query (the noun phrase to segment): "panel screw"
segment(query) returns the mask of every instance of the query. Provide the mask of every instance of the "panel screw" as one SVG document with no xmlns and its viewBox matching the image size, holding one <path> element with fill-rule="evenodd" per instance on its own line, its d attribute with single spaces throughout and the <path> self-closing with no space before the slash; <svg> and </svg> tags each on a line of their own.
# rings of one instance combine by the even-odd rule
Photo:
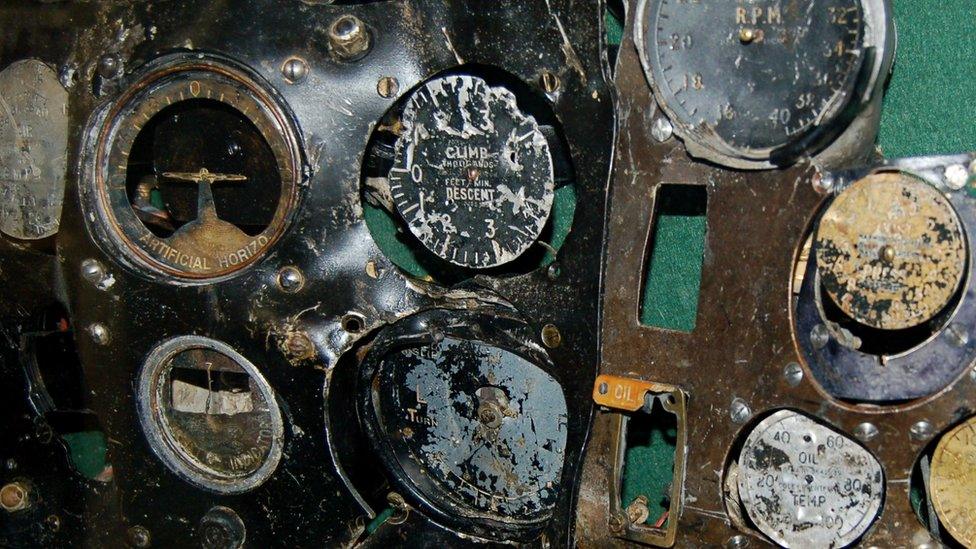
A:
<svg viewBox="0 0 976 549">
<path fill-rule="evenodd" d="M 353 15 L 346 14 L 341 16 L 334 21 L 329 28 L 328 35 L 330 48 L 334 56 L 341 60 L 350 61 L 363 57 L 371 47 L 370 35 L 363 21 Z"/>
<path fill-rule="evenodd" d="M 237 549 L 242 547 L 246 536 L 245 525 L 236 512 L 229 508 L 221 506 L 215 506 L 204 515 L 198 526 L 198 533 L 201 539 L 201 545 L 207 549 Z"/>
<path fill-rule="evenodd" d="M 151 542 L 151 537 L 149 531 L 145 527 L 137 525 L 130 528 L 127 533 L 128 541 L 130 546 L 138 548 L 142 548 L 149 547 Z"/>
<path fill-rule="evenodd" d="M 969 174 L 967 169 L 962 165 L 956 163 L 945 168 L 944 176 L 948 187 L 953 190 L 958 190 L 964 188 L 968 182 Z"/>
<path fill-rule="evenodd" d="M 931 423 L 926 420 L 920 420 L 910 427 L 910 434 L 913 439 L 918 440 L 925 440 L 930 438 L 933 433 L 933 427 Z"/>
<path fill-rule="evenodd" d="M 22 510 L 27 508 L 29 504 L 29 491 L 26 485 L 20 482 L 11 482 L 0 488 L 0 506 L 6 511 L 10 513 Z"/>
<path fill-rule="evenodd" d="M 727 540 L 726 545 L 727 549 L 743 549 L 749 546 L 749 542 L 748 538 L 742 535 L 735 535 Z"/>
<path fill-rule="evenodd" d="M 879 430 L 873 423 L 867 422 L 863 422 L 855 427 L 854 432 L 855 437 L 856 437 L 863 442 L 867 442 L 875 438 L 879 434 Z"/>
<path fill-rule="evenodd" d="M 282 351 L 293 361 L 303 361 L 315 359 L 316 352 L 314 344 L 306 333 L 302 332 L 289 332 L 282 343 Z"/>
<path fill-rule="evenodd" d="M 957 347 L 965 347 L 969 342 L 969 335 L 964 327 L 957 323 L 952 323 L 945 329 L 945 335 L 952 344 Z"/>
<path fill-rule="evenodd" d="M 608 385 L 606 382 L 602 382 L 599 387 L 598 390 L 600 395 L 605 395 L 608 393 L 609 389 Z"/>
<path fill-rule="evenodd" d="M 58 532 L 61 527 L 61 520 L 58 515 L 52 514 L 45 519 L 45 523 L 49 530 L 53 532 Z"/>
<path fill-rule="evenodd" d="M 834 186 L 835 180 L 832 175 L 823 173 L 819 171 L 813 175 L 811 182 L 814 190 L 820 194 L 826 194 L 830 193 Z"/>
<path fill-rule="evenodd" d="M 83 278 L 101 290 L 106 290 L 114 283 L 114 279 L 108 274 L 103 264 L 97 260 L 90 258 L 84 260 L 81 264 L 81 273 Z"/>
<path fill-rule="evenodd" d="M 550 71 L 547 70 L 542 72 L 539 78 L 539 86 L 548 94 L 554 94 L 559 88 L 561 83 L 557 75 Z"/>
<path fill-rule="evenodd" d="M 309 73 L 309 67 L 306 61 L 297 57 L 293 57 L 286 60 L 283 64 L 281 70 L 282 75 L 288 83 L 295 84 L 300 83 L 306 79 Z"/>
<path fill-rule="evenodd" d="M 829 340 L 829 333 L 825 325 L 821 324 L 817 324 L 811 329 L 810 336 L 810 340 L 815 349 L 820 349 L 826 346 Z"/>
<path fill-rule="evenodd" d="M 543 343 L 549 348 L 556 348 L 561 345 L 562 341 L 560 332 L 556 326 L 552 324 L 547 324 L 542 328 L 541 335 Z"/>
<path fill-rule="evenodd" d="M 732 402 L 730 408 L 730 416 L 733 422 L 740 424 L 745 422 L 752 416 L 752 411 L 746 402 L 740 398 L 735 398 Z"/>
<path fill-rule="evenodd" d="M 293 266 L 286 266 L 279 269 L 276 279 L 277 283 L 280 289 L 288 293 L 295 293 L 299 291 L 303 288 L 305 281 L 303 273 L 297 268 Z"/>
<path fill-rule="evenodd" d="M 390 76 L 384 76 L 379 79 L 377 83 L 377 91 L 380 96 L 384 98 L 391 98 L 396 96 L 399 91 L 399 84 L 397 78 Z"/>
<path fill-rule="evenodd" d="M 548 266 L 547 271 L 547 275 L 550 280 L 554 280 L 558 279 L 561 273 L 561 270 L 558 264 L 554 262 Z"/>
<path fill-rule="evenodd" d="M 665 116 L 658 116 L 653 122 L 651 130 L 652 137 L 659 142 L 664 142 L 670 139 L 673 135 L 673 127 L 670 121 Z"/>
<path fill-rule="evenodd" d="M 98 323 L 94 323 L 89 326 L 88 331 L 94 342 L 100 345 L 106 345 L 109 341 L 109 332 L 103 324 Z"/>
<path fill-rule="evenodd" d="M 115 78 L 118 74 L 121 68 L 121 61 L 115 54 L 104 54 L 99 60 L 97 67 L 97 72 L 102 78 L 109 79 Z"/>
<path fill-rule="evenodd" d="M 801 382 L 804 376 L 802 368 L 797 362 L 791 362 L 784 368 L 784 374 L 788 384 L 792 387 L 798 386 Z"/>
</svg>

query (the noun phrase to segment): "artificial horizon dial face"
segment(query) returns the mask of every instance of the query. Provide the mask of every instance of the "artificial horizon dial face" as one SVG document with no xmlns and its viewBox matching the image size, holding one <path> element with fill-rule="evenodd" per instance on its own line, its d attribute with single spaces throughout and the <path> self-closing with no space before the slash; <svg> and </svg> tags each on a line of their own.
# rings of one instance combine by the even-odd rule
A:
<svg viewBox="0 0 976 549">
<path fill-rule="evenodd" d="M 299 150 L 287 118 L 269 94 L 242 73 L 215 63 L 202 62 L 158 70 L 135 84 L 110 113 L 100 135 L 95 182 L 98 205 L 109 234 L 138 263 L 160 272 L 186 278 L 212 278 L 235 272 L 259 258 L 282 233 L 295 203 L 301 175 Z"/>
<path fill-rule="evenodd" d="M 554 196 L 553 164 L 548 143 L 533 117 L 518 110 L 514 94 L 503 88 L 490 86 L 480 78 L 460 75 L 433 79 L 413 94 L 403 113 L 403 132 L 396 144 L 394 165 L 389 174 L 391 193 L 398 212 L 408 225 L 411 232 L 427 249 L 446 261 L 463 267 L 481 269 L 499 266 L 517 259 L 538 239 L 549 218 Z"/>
<path fill-rule="evenodd" d="M 647 7 L 639 24 L 638 39 L 656 98 L 671 120 L 679 134 L 721 155 L 755 161 L 767 161 L 782 151 L 794 148 L 815 130 L 831 125 L 853 92 L 865 59 L 863 10 L 861 0 L 808 0 L 800 2 L 777 0 L 737 0 L 725 2 L 706 0 L 647 0 Z M 803 151 L 791 151 L 792 158 Z"/>
<path fill-rule="evenodd" d="M 872 174 L 854 183 L 839 194 L 823 214 L 817 229 L 815 245 L 817 265 L 823 289 L 845 314 L 864 325 L 886 330 L 904 329 L 919 325 L 933 318 L 948 305 L 959 289 L 966 275 L 967 250 L 962 226 L 955 211 L 943 194 L 923 180 L 901 172 Z"/>
<path fill-rule="evenodd" d="M 561 386 L 551 375 L 519 355 L 482 342 L 447 337 L 432 345 L 393 350 L 383 358 L 377 375 L 378 387 L 373 393 L 373 406 L 378 422 L 400 468 L 424 498 L 447 513 L 517 523 L 536 522 L 548 516 L 557 500 L 567 438 L 567 407 Z"/>
</svg>

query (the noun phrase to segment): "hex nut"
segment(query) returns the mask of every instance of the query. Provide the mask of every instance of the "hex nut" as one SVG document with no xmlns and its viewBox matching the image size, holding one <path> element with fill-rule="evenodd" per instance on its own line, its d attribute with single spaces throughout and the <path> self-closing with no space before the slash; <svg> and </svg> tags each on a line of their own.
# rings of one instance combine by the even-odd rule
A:
<svg viewBox="0 0 976 549">
<path fill-rule="evenodd" d="M 351 61 L 359 59 L 366 55 L 371 47 L 372 43 L 369 31 L 364 22 L 354 15 L 348 14 L 339 17 L 330 25 L 328 32 L 329 46 L 333 56 L 342 61 Z"/>
</svg>

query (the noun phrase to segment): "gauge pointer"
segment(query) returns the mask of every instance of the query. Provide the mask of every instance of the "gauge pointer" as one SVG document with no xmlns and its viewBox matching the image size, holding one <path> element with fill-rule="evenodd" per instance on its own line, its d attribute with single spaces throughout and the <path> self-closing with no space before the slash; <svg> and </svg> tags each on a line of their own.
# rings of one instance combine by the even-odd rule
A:
<svg viewBox="0 0 976 549">
<path fill-rule="evenodd" d="M 216 182 L 231 181 L 244 181 L 248 178 L 244 175 L 232 174 L 211 173 L 205 168 L 201 168 L 199 172 L 165 172 L 161 175 L 166 178 L 197 183 L 199 188 L 198 195 L 198 218 L 206 219 L 217 218 L 216 214 L 211 185 Z"/>
</svg>

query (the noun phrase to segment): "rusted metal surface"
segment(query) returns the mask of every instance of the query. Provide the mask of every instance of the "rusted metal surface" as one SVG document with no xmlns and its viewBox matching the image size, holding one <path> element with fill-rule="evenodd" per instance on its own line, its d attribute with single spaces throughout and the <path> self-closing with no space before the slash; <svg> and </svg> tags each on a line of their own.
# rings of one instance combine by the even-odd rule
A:
<svg viewBox="0 0 976 549">
<path fill-rule="evenodd" d="M 959 288 L 966 274 L 966 256 L 965 241 L 959 220 L 948 200 L 938 190 L 921 179 L 904 173 L 877 173 L 857 181 L 837 196 L 820 219 L 816 233 L 815 247 L 821 282 L 829 296 L 844 312 L 857 321 L 879 329 L 892 330 L 910 328 L 929 320 L 945 308 Z"/>
<path fill-rule="evenodd" d="M 972 396 L 976 380 L 960 375 L 935 398 L 892 407 L 849 404 L 827 396 L 816 383 L 798 349 L 790 297 L 794 263 L 823 198 L 813 186 L 820 178 L 815 167 L 804 163 L 787 169 L 752 173 L 725 171 L 689 159 L 680 140 L 658 141 L 651 136 L 652 121 L 659 115 L 632 41 L 632 21 L 628 21 L 616 66 L 619 130 L 612 187 L 605 278 L 602 374 L 637 377 L 679 387 L 689 395 L 688 429 L 687 462 L 680 513 L 668 518 L 678 522 L 676 547 L 718 547 L 740 535 L 754 547 L 769 543 L 758 532 L 735 526 L 723 496 L 722 473 L 734 458 L 733 447 L 747 435 L 753 425 L 732 422 L 728 410 L 735 398 L 743 400 L 753 417 L 788 407 L 814 416 L 849 434 L 867 421 L 877 426 L 878 434 L 864 445 L 880 462 L 885 474 L 885 503 L 880 516 L 863 538 L 864 546 L 895 547 L 918 535 L 929 538 L 910 505 L 908 481 L 915 460 L 927 441 L 911 437 L 909 428 L 924 418 L 938 433 L 975 408 Z M 701 184 L 708 192 L 707 232 L 697 324 L 692 333 L 680 333 L 644 326 L 639 323 L 642 278 L 648 258 L 655 191 L 663 184 Z M 611 473 L 614 413 L 597 414 L 588 447 L 578 502 L 576 540 L 583 547 L 608 547 L 620 544 L 611 534 L 607 486 L 612 482 Z M 872 163 L 871 150 L 847 147 L 842 155 L 832 149 L 830 161 L 854 166 Z M 870 124 L 854 123 L 849 131 L 860 137 L 845 142 L 862 145 L 873 140 Z M 784 375 L 791 363 L 800 364 L 804 377 Z"/>
</svg>

